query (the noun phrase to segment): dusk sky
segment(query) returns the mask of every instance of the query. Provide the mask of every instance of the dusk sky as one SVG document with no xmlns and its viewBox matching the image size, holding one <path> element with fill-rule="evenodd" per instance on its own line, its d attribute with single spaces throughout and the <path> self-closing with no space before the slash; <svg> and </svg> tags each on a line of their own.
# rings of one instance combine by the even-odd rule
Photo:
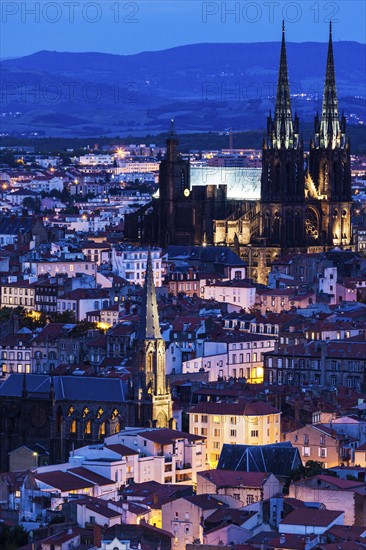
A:
<svg viewBox="0 0 366 550">
<path fill-rule="evenodd" d="M 130 54 L 148 50 L 159 50 L 186 44 L 209 42 L 249 42 L 276 41 L 280 39 L 281 19 L 285 19 L 287 40 L 291 42 L 314 41 L 326 41 L 328 37 L 328 24 L 331 17 L 334 24 L 334 40 L 353 40 L 365 43 L 365 23 L 366 17 L 364 0 L 316 1 L 249 1 L 149 0 L 128 1 L 106 0 L 95 2 L 86 0 L 28 1 L 1 0 L 1 58 L 23 56 L 42 50 L 70 51 L 77 52 L 95 51 L 119 54 Z"/>
</svg>

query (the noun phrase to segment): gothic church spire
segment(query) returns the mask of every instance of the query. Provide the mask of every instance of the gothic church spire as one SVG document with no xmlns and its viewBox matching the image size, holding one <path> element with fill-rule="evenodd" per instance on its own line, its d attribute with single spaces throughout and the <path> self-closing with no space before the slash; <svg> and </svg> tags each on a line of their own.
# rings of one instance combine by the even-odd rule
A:
<svg viewBox="0 0 366 550">
<path fill-rule="evenodd" d="M 328 50 L 325 81 L 323 94 L 322 113 L 320 124 L 320 145 L 326 147 L 330 145 L 332 149 L 337 145 L 340 135 L 340 125 L 338 107 L 338 100 L 337 96 L 335 72 L 332 38 L 332 24 L 330 21 Z"/>
<path fill-rule="evenodd" d="M 139 329 L 137 333 L 137 340 L 152 340 L 161 339 L 157 302 L 154 281 L 154 275 L 150 249 L 148 254 L 142 303 Z"/>
<path fill-rule="evenodd" d="M 276 97 L 276 103 L 274 116 L 272 136 L 273 140 L 273 145 L 277 148 L 284 146 L 287 148 L 292 144 L 294 131 L 293 126 L 291 106 L 288 73 L 287 58 L 285 36 L 285 27 L 283 21 L 282 26 L 282 38 L 280 60 L 278 79 Z"/>
</svg>

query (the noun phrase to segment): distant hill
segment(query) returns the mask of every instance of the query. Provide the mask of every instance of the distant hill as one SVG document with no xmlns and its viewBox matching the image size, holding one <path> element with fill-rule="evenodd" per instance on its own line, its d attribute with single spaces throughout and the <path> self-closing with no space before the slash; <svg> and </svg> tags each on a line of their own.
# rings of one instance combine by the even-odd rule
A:
<svg viewBox="0 0 366 550">
<path fill-rule="evenodd" d="M 178 129 L 183 132 L 223 131 L 230 127 L 236 130 L 263 129 L 268 112 L 273 106 L 279 60 L 279 42 L 244 44 L 201 44 L 184 46 L 157 52 L 147 52 L 126 56 L 97 53 L 69 53 L 42 51 L 26 57 L 4 60 L 1 64 L 2 96 L 1 134 L 30 136 L 33 132 L 40 136 L 141 135 L 158 133 L 165 130 L 171 117 L 175 118 Z M 298 111 L 301 121 L 310 123 L 320 104 L 325 72 L 327 44 L 309 42 L 287 44 L 290 81 L 293 109 Z M 364 93 L 365 87 L 365 45 L 354 42 L 335 42 L 334 49 L 340 105 L 351 122 L 366 121 Z"/>
</svg>

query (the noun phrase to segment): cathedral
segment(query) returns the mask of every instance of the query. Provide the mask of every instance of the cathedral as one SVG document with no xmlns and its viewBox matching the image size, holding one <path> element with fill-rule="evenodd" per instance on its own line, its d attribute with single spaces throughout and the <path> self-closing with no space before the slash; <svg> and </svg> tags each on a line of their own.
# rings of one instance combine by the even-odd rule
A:
<svg viewBox="0 0 366 550">
<path fill-rule="evenodd" d="M 224 220 L 215 220 L 214 244 L 237 245 L 243 258 L 248 261 L 250 277 L 259 282 L 266 283 L 267 275 L 273 260 L 283 253 L 318 252 L 336 247 L 351 248 L 351 175 L 349 142 L 345 133 L 345 116 L 339 118 L 332 39 L 332 25 L 330 31 L 321 117 L 316 116 L 314 122 L 314 135 L 310 144 L 309 156 L 305 156 L 303 143 L 299 135 L 299 119 L 292 115 L 285 40 L 285 32 L 283 26 L 279 71 L 274 115 L 267 118 L 267 137 L 263 140 L 262 153 L 261 198 L 260 203 L 249 205 L 242 215 L 232 215 Z"/>
<path fill-rule="evenodd" d="M 338 248 L 351 249 L 352 238 L 351 231 L 351 184 L 350 145 L 346 133 L 345 115 L 339 116 L 332 38 L 332 25 L 330 24 L 329 39 L 321 117 L 317 114 L 314 121 L 314 132 L 307 155 L 300 134 L 298 117 L 292 113 L 285 38 L 285 30 L 283 24 L 278 80 L 274 113 L 269 115 L 267 122 L 267 133 L 262 146 L 261 201 L 244 201 L 240 203 L 227 200 L 225 186 L 214 186 L 190 187 L 189 174 L 189 162 L 182 159 L 177 152 L 177 140 L 172 128 L 167 141 L 167 154 L 160 167 L 160 194 L 159 198 L 126 218 L 126 237 L 141 242 L 156 243 L 163 247 L 171 244 L 231 246 L 248 264 L 248 274 L 255 281 L 266 284 L 268 273 L 274 260 L 284 253 L 314 253 Z"/>
<path fill-rule="evenodd" d="M 54 376 L 34 374 L 11 374 L 0 387 L 0 471 L 6 471 L 8 466 L 8 453 L 23 445 L 41 444 L 49 454 L 51 463 L 67 461 L 72 449 L 87 445 L 102 443 L 105 437 L 117 433 L 126 426 L 175 427 L 175 422 L 172 416 L 172 401 L 170 389 L 166 382 L 165 353 L 165 342 L 161 337 L 151 258 L 149 254 L 145 280 L 139 330 L 136 334 L 131 379 L 128 383 L 118 378 L 63 376 Z"/>
</svg>

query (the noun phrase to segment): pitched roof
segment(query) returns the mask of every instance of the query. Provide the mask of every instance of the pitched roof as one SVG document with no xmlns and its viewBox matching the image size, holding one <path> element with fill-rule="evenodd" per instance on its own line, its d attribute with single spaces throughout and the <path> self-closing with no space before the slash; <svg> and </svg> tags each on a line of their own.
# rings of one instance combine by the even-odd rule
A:
<svg viewBox="0 0 366 550">
<path fill-rule="evenodd" d="M 122 456 L 126 456 L 137 455 L 139 454 L 139 452 L 121 444 L 107 444 L 105 448 L 110 450 Z"/>
<path fill-rule="evenodd" d="M 329 486 L 342 490 L 352 489 L 356 487 L 360 487 L 365 486 L 365 483 L 362 481 L 349 480 L 340 478 L 333 476 L 322 474 L 320 474 L 294 482 L 297 485 L 307 485 L 311 484 L 314 480 L 318 482 L 319 480 L 319 484 L 317 483 L 319 489 L 326 488 Z"/>
<path fill-rule="evenodd" d="M 117 378 L 109 378 L 65 376 L 58 376 L 52 377 L 45 375 L 31 374 L 27 374 L 25 378 L 27 395 L 31 399 L 34 392 L 37 396 L 43 395 L 46 398 L 50 395 L 51 385 L 53 379 L 55 396 L 56 401 L 68 400 L 81 401 L 89 401 L 110 402 L 114 403 L 125 402 L 126 388 L 125 382 Z M 12 373 L 0 387 L 0 396 L 15 396 L 19 397 L 22 395 L 23 383 L 24 378 L 23 374 Z"/>
<path fill-rule="evenodd" d="M 297 509 L 291 512 L 283 519 L 282 519 L 280 524 L 287 525 L 317 526 L 325 527 L 327 526 L 341 516 L 345 511 L 324 510 L 311 508 L 306 508 Z"/>
<path fill-rule="evenodd" d="M 91 471 L 86 468 L 82 467 L 75 467 L 77 468 L 72 468 L 68 470 L 68 472 L 78 477 L 91 482 L 99 486 L 103 486 L 110 485 L 115 483 L 114 481 L 94 472 Z"/>
<path fill-rule="evenodd" d="M 84 480 L 78 477 L 67 472 L 61 471 L 49 471 L 51 472 L 37 473 L 34 474 L 35 479 L 42 482 L 51 487 L 58 489 L 62 492 L 76 490 L 81 490 L 92 487 L 96 484 L 92 482 Z"/>
<path fill-rule="evenodd" d="M 202 472 L 198 472 L 198 476 L 204 477 L 212 483 L 216 485 L 217 488 L 232 487 L 251 487 L 253 488 L 262 487 L 271 474 L 270 473 L 254 472 L 247 472 L 224 470 L 219 470 L 207 470 Z"/>
<path fill-rule="evenodd" d="M 186 439 L 190 441 L 202 441 L 206 437 L 202 436 L 195 435 L 177 430 L 173 430 L 168 428 L 155 428 L 155 429 L 144 431 L 146 432 L 139 432 L 138 435 L 155 443 L 162 445 L 167 445 L 172 444 L 178 439 Z"/>
<path fill-rule="evenodd" d="M 112 518 L 121 516 L 121 513 L 108 507 L 106 502 L 101 499 L 96 498 L 92 498 L 88 498 L 78 499 L 75 501 L 77 506 L 86 506 L 87 509 L 97 513 L 106 518 Z"/>
<path fill-rule="evenodd" d="M 222 507 L 228 508 L 227 504 L 221 501 L 219 496 L 215 496 L 207 494 L 203 494 L 199 495 L 194 495 L 181 497 L 183 498 L 192 504 L 204 510 L 213 510 Z"/>
<path fill-rule="evenodd" d="M 215 402 L 211 401 L 207 402 L 202 402 L 195 406 L 190 411 L 190 413 L 217 414 L 222 415 L 245 416 L 259 416 L 275 414 L 278 414 L 282 411 L 280 411 L 268 403 L 260 401 L 250 401 L 243 399 L 239 399 L 237 403 Z"/>
<path fill-rule="evenodd" d="M 268 445 L 260 445 L 256 446 L 224 444 L 221 453 L 218 465 L 218 470 L 244 471 L 259 472 L 272 472 L 275 476 L 286 477 L 290 476 L 292 471 L 298 468 L 301 464 L 301 460 L 298 449 L 287 442 Z"/>
</svg>

